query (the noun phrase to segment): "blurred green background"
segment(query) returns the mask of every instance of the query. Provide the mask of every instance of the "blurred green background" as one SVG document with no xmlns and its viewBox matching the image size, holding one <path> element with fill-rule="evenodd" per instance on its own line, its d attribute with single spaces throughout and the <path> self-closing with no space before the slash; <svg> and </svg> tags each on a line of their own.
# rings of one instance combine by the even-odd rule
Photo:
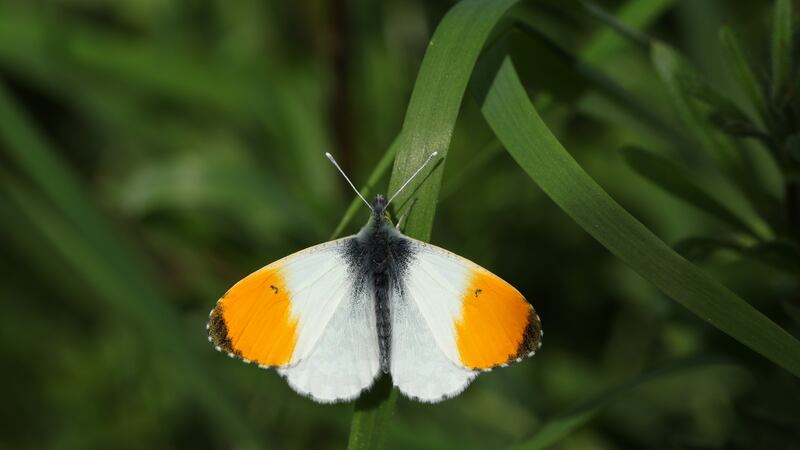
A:
<svg viewBox="0 0 800 450">
<path fill-rule="evenodd" d="M 399 131 L 416 75 L 431 34 L 453 3 L 441 1 L 221 1 L 0 0 L 0 216 L 3 313 L 0 317 L 3 401 L 0 411 L 0 449 L 187 448 L 343 448 L 347 441 L 353 405 L 318 405 L 295 394 L 278 375 L 223 357 L 207 345 L 205 327 L 208 312 L 228 287 L 261 265 L 329 238 L 354 195 L 322 154 L 331 151 L 358 186 L 363 184 Z M 475 100 L 466 95 L 446 166 L 432 242 L 480 263 L 512 283 L 530 299 L 542 317 L 546 337 L 541 352 L 528 361 L 482 375 L 460 397 L 434 406 L 399 400 L 387 431 L 387 449 L 489 449 L 523 443 L 554 418 L 586 415 L 587 422 L 554 444 L 565 449 L 672 448 L 800 448 L 800 385 L 797 379 L 674 303 L 604 249 L 547 198 L 503 150 L 482 117 Z M 707 166 L 658 61 L 641 48 L 643 40 L 656 39 L 683 55 L 703 80 L 750 114 L 753 109 L 726 61 L 717 34 L 723 24 L 733 31 L 760 81 L 775 79 L 769 56 L 774 4 L 769 1 L 676 0 L 596 2 L 525 1 L 513 11 L 520 25 L 509 42 L 521 76 L 546 123 L 576 159 L 615 199 L 658 235 L 795 336 L 800 335 L 800 266 L 785 182 L 795 176 L 768 147 L 719 114 L 708 117 L 744 156 L 761 200 L 754 201 Z M 742 224 L 731 227 L 693 195 L 669 184 L 675 173 L 639 160 L 630 145 L 661 155 L 681 155 L 689 174 Z M 796 87 L 773 116 L 784 121 L 766 133 L 800 149 L 797 70 L 786 82 Z M 363 207 L 345 231 L 354 233 L 369 215 Z M 612 31 L 614 18 L 631 25 L 628 35 Z M 766 259 L 755 244 L 781 246 Z M 388 172 L 375 188 L 384 191 Z M 722 102 L 704 104 L 712 113 Z"/>
</svg>

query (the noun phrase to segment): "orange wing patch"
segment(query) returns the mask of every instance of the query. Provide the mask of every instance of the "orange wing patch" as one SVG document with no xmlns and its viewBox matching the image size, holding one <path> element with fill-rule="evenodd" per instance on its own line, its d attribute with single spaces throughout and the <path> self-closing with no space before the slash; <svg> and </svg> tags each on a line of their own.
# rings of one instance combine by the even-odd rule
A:
<svg viewBox="0 0 800 450">
<path fill-rule="evenodd" d="M 208 328 L 210 340 L 220 350 L 260 365 L 273 366 L 285 366 L 290 362 L 297 339 L 297 319 L 292 317 L 290 295 L 280 268 L 268 266 L 257 271 L 240 281 L 229 290 L 217 304 L 211 314 Z"/>
<path fill-rule="evenodd" d="M 532 307 L 516 289 L 503 280 L 487 271 L 478 269 L 473 271 L 469 284 L 463 295 L 462 312 L 461 319 L 456 323 L 457 345 L 462 362 L 465 366 L 475 369 L 486 369 L 497 366 L 526 355 L 537 349 L 541 341 L 541 326 L 539 318 Z"/>
</svg>

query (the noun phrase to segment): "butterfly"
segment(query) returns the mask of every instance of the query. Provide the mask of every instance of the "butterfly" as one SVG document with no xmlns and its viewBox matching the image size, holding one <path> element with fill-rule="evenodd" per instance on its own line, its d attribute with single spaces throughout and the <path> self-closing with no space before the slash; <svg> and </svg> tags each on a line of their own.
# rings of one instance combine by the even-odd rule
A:
<svg viewBox="0 0 800 450">
<path fill-rule="evenodd" d="M 262 368 L 275 368 L 295 391 L 320 403 L 351 401 L 370 388 L 381 373 L 390 374 L 394 386 L 405 396 L 423 402 L 437 402 L 460 394 L 479 373 L 532 356 L 541 346 L 543 333 L 539 316 L 519 291 L 503 280 L 475 263 L 443 249 L 403 235 L 391 222 L 386 209 L 393 199 L 436 155 L 435 151 L 388 201 L 380 194 L 370 205 L 328 152 L 327 156 L 371 210 L 370 220 L 357 234 L 305 249 L 265 266 L 239 281 L 220 298 L 209 315 L 208 338 L 217 350 Z"/>
</svg>

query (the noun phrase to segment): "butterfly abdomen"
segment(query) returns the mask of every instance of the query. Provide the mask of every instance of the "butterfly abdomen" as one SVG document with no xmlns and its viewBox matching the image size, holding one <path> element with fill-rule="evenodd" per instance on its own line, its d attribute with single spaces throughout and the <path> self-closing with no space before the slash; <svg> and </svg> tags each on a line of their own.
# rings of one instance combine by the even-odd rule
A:
<svg viewBox="0 0 800 450">
<path fill-rule="evenodd" d="M 385 271 L 373 274 L 373 288 L 375 292 L 375 305 L 376 325 L 379 343 L 381 370 L 385 373 L 389 373 L 391 353 L 391 315 L 389 307 L 389 280 L 388 275 Z"/>
<path fill-rule="evenodd" d="M 346 257 L 359 289 L 370 289 L 373 295 L 377 337 L 379 346 L 381 370 L 387 374 L 390 370 L 392 333 L 392 321 L 390 305 L 391 291 L 401 289 L 401 275 L 407 266 L 412 252 L 407 240 L 387 222 L 377 215 L 348 245 Z"/>
<path fill-rule="evenodd" d="M 375 302 L 375 309 L 376 325 L 380 355 L 380 368 L 385 373 L 389 373 L 391 356 L 391 312 L 389 306 L 389 295 L 391 287 L 391 267 L 394 262 L 390 249 L 390 236 L 386 230 L 376 227 L 371 234 L 366 242 L 367 253 L 369 258 L 370 276 Z"/>
</svg>

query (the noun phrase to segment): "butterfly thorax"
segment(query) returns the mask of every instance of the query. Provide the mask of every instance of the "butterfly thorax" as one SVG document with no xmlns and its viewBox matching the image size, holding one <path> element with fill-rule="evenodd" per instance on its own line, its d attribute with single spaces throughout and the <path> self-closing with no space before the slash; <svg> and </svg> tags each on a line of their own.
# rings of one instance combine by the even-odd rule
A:
<svg viewBox="0 0 800 450">
<path fill-rule="evenodd" d="M 373 214 L 368 223 L 347 245 L 347 260 L 357 289 L 368 289 L 374 298 L 376 327 L 379 344 L 381 368 L 385 373 L 389 372 L 391 356 L 391 321 L 390 294 L 393 290 L 402 291 L 401 276 L 406 269 L 412 254 L 408 239 L 393 227 L 385 213 L 385 199 L 379 195 L 373 204 Z"/>
</svg>

